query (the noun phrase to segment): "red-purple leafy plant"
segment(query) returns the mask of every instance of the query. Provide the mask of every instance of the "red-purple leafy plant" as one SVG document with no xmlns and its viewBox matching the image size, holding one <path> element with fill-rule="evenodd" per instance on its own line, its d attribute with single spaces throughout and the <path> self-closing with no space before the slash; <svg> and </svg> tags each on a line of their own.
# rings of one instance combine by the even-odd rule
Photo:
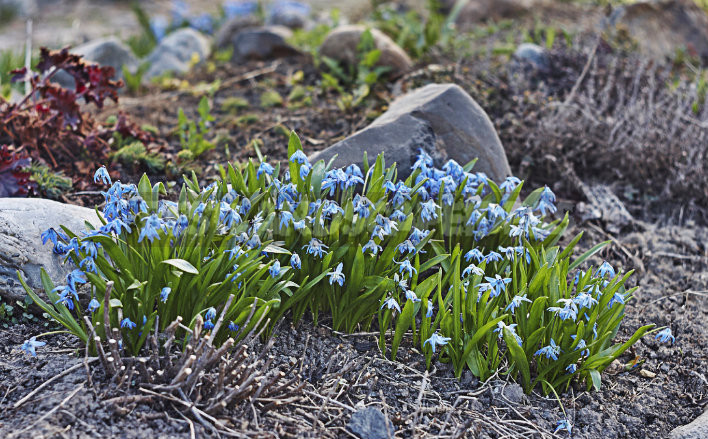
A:
<svg viewBox="0 0 708 439">
<path fill-rule="evenodd" d="M 115 73 L 113 68 L 87 62 L 78 55 L 70 53 L 68 48 L 54 51 L 41 47 L 39 60 L 35 71 L 23 68 L 12 71 L 13 81 L 29 83 L 31 91 L 18 103 L 10 103 L 0 98 L 0 144 L 10 145 L 18 152 L 23 152 L 39 162 L 48 163 L 52 168 L 65 170 L 78 183 L 86 181 L 85 177 L 95 170 L 95 162 L 105 162 L 110 151 L 109 140 L 117 130 L 125 137 L 133 137 L 146 143 L 155 142 L 154 138 L 121 116 L 118 123 L 112 128 L 106 128 L 97 123 L 90 114 L 82 111 L 80 101 L 102 108 L 106 99 L 118 101 L 117 91 L 123 84 L 121 80 L 115 81 L 111 79 Z M 64 71 L 74 80 L 74 90 L 62 87 L 51 80 L 58 71 Z"/>
<path fill-rule="evenodd" d="M 32 187 L 28 168 L 30 164 L 30 158 L 25 154 L 12 151 L 5 145 L 0 145 L 0 198 L 5 197 L 26 196 Z"/>
</svg>

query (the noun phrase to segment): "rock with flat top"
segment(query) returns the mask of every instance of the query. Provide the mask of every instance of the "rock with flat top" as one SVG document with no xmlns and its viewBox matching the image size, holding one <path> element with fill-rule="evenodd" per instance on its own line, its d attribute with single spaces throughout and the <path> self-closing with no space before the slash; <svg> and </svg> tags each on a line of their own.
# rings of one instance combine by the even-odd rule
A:
<svg viewBox="0 0 708 439">
<path fill-rule="evenodd" d="M 95 211 L 88 208 L 66 204 L 44 199 L 0 198 L 0 295 L 11 303 L 23 299 L 26 294 L 18 280 L 16 272 L 20 271 L 30 287 L 44 291 L 41 282 L 40 271 L 43 267 L 55 285 L 64 282 L 65 276 L 76 267 L 68 263 L 63 263 L 64 257 L 53 253 L 53 246 L 50 242 L 42 245 L 41 233 L 52 227 L 59 231 L 61 224 L 76 233 L 86 230 L 85 222 L 87 221 L 97 228 L 101 225 Z"/>
<path fill-rule="evenodd" d="M 477 158 L 473 172 L 483 172 L 494 181 L 503 181 L 511 172 L 502 144 L 487 114 L 462 88 L 454 84 L 429 84 L 395 100 L 386 112 L 367 127 L 322 151 L 311 155 L 311 161 L 323 159 L 326 163 L 337 154 L 333 167 L 344 167 L 354 163 L 361 166 L 365 150 L 370 161 L 383 152 L 388 167 L 395 161 L 398 165 L 398 177 L 403 179 L 410 175 L 412 166 L 421 148 L 431 155 L 438 166 L 442 166 L 450 158 L 463 165 Z"/>
<path fill-rule="evenodd" d="M 708 438 L 708 410 L 688 425 L 678 427 L 671 432 L 669 438 L 672 439 L 703 439 Z"/>
</svg>

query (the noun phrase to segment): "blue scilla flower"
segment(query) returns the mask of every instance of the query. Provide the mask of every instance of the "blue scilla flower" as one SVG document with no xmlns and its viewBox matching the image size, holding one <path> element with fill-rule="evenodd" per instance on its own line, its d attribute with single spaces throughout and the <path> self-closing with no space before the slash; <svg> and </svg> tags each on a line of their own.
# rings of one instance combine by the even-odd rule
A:
<svg viewBox="0 0 708 439">
<path fill-rule="evenodd" d="M 586 308 L 591 309 L 593 306 L 598 304 L 598 301 L 591 295 L 585 292 L 581 292 L 573 299 L 574 303 L 580 308 L 578 309 Z"/>
<path fill-rule="evenodd" d="M 426 310 L 426 318 L 431 318 L 433 314 L 434 310 L 434 306 L 432 301 L 430 300 L 428 300 Z"/>
<path fill-rule="evenodd" d="M 361 218 L 368 218 L 371 212 L 372 204 L 365 196 L 361 196 L 358 194 L 356 194 L 353 200 L 353 208 L 355 213 Z"/>
<path fill-rule="evenodd" d="M 612 298 L 608 304 L 608 308 L 612 308 L 616 302 L 624 306 L 626 297 L 623 294 L 619 292 L 615 292 Z"/>
<path fill-rule="evenodd" d="M 322 181 L 321 187 L 322 191 L 329 191 L 329 195 L 333 196 L 336 189 L 339 188 L 342 190 L 346 189 L 347 185 L 348 185 L 350 176 L 349 176 L 341 169 L 336 169 L 328 171 L 325 175 L 325 177 Z"/>
<path fill-rule="evenodd" d="M 139 234 L 138 243 L 142 242 L 143 239 L 147 238 L 151 243 L 155 238 L 160 239 L 158 231 L 162 229 L 163 225 L 161 219 L 155 214 L 153 214 L 148 217 L 142 219 L 145 223 Z"/>
<path fill-rule="evenodd" d="M 295 163 L 295 162 L 301 164 L 309 164 L 309 161 L 307 157 L 302 150 L 297 150 L 296 152 L 291 155 L 289 161 Z"/>
<path fill-rule="evenodd" d="M 345 170 L 345 173 L 350 176 L 359 177 L 357 178 L 363 179 L 363 174 L 361 170 L 358 165 L 354 164 L 350 164 Z"/>
<path fill-rule="evenodd" d="M 239 213 L 242 215 L 246 215 L 249 211 L 251 208 L 251 202 L 249 198 L 244 197 L 241 202 L 239 209 Z"/>
<path fill-rule="evenodd" d="M 271 266 L 270 265 L 269 271 L 272 278 L 277 278 L 281 273 L 281 268 L 279 260 L 275 260 Z"/>
<path fill-rule="evenodd" d="M 580 350 L 581 352 L 582 350 L 581 355 L 587 356 L 591 355 L 589 349 L 587 349 L 587 344 L 585 340 L 586 339 L 581 339 L 578 343 L 575 348 L 576 351 Z M 572 340 L 576 340 L 577 336 L 577 335 L 572 334 L 571 337 Z"/>
<path fill-rule="evenodd" d="M 289 224 L 294 221 L 294 219 L 292 213 L 288 211 L 281 211 L 280 214 L 280 220 L 279 227 L 280 229 L 284 228 L 288 228 Z"/>
<path fill-rule="evenodd" d="M 94 175 L 94 183 L 99 183 L 99 181 L 103 184 L 109 186 L 113 185 L 109 174 L 105 166 L 100 166 L 97 170 Z"/>
<path fill-rule="evenodd" d="M 421 203 L 421 217 L 422 221 L 427 222 L 431 221 L 438 218 L 437 209 L 441 208 L 436 204 L 434 200 L 430 199 L 431 200 Z"/>
<path fill-rule="evenodd" d="M 395 263 L 399 265 L 399 273 L 407 273 L 408 278 L 409 277 L 413 277 L 413 273 L 417 273 L 417 270 L 414 268 L 409 260 L 405 260 L 401 262 L 398 262 L 394 260 Z"/>
<path fill-rule="evenodd" d="M 47 243 L 47 242 L 51 242 L 54 246 L 56 246 L 58 242 L 59 235 L 55 229 L 54 228 L 50 228 L 42 232 L 40 236 L 42 240 L 43 245 Z"/>
<path fill-rule="evenodd" d="M 96 311 L 100 308 L 100 303 L 95 298 L 91 298 L 93 299 L 89 302 L 87 309 L 90 313 L 94 313 Z"/>
<path fill-rule="evenodd" d="M 95 262 L 94 258 L 93 258 L 89 256 L 80 261 L 79 267 L 85 271 L 86 272 L 97 273 L 98 271 Z"/>
<path fill-rule="evenodd" d="M 421 148 L 419 151 L 416 162 L 413 164 L 412 169 L 414 171 L 418 169 L 424 170 L 427 168 L 433 168 L 433 161 L 432 157 L 428 154 Z"/>
<path fill-rule="evenodd" d="M 515 311 L 515 309 L 519 307 L 523 302 L 527 302 L 529 303 L 533 302 L 531 300 L 527 298 L 527 294 L 525 294 L 521 296 L 515 295 L 505 309 L 505 312 L 510 311 L 513 315 Z"/>
<path fill-rule="evenodd" d="M 567 374 L 574 374 L 577 370 L 577 364 L 570 364 L 565 369 Z"/>
<path fill-rule="evenodd" d="M 120 219 L 115 219 L 108 222 L 99 229 L 100 233 L 107 235 L 114 233 L 117 235 L 120 235 L 122 230 L 125 230 L 126 234 L 131 232 L 130 226 Z"/>
<path fill-rule="evenodd" d="M 655 339 L 657 339 L 661 342 L 665 343 L 667 342 L 671 342 L 672 344 L 675 342 L 675 338 L 672 333 L 671 328 L 667 327 L 660 331 L 659 331 L 655 337 Z"/>
<path fill-rule="evenodd" d="M 572 436 L 572 425 L 569 420 L 565 419 L 564 419 L 557 421 L 557 426 L 554 432 L 554 434 L 562 430 L 566 430 L 567 431 L 569 436 Z"/>
<path fill-rule="evenodd" d="M 417 250 L 415 245 L 409 240 L 407 240 L 397 246 L 398 250 L 401 254 L 409 253 L 410 254 L 416 254 Z"/>
<path fill-rule="evenodd" d="M 609 277 L 610 279 L 615 277 L 616 274 L 614 269 L 611 264 L 610 264 L 606 261 L 604 261 L 598 269 L 596 275 L 603 278 Z"/>
<path fill-rule="evenodd" d="M 308 245 L 303 246 L 303 249 L 306 249 L 306 253 L 323 259 L 325 253 L 329 246 L 324 245 L 320 240 L 316 238 L 312 238 Z"/>
<path fill-rule="evenodd" d="M 411 188 L 405 185 L 405 183 L 399 181 L 396 185 L 394 194 L 392 200 L 393 206 L 397 207 L 403 204 L 407 200 L 411 200 Z"/>
<path fill-rule="evenodd" d="M 377 255 L 378 253 L 382 251 L 382 247 L 376 244 L 376 242 L 372 239 L 371 238 L 362 248 L 362 252 L 365 253 L 368 251 L 373 255 Z"/>
<path fill-rule="evenodd" d="M 573 321 L 577 319 L 578 310 L 577 306 L 572 299 L 558 299 L 557 303 L 564 305 L 561 307 L 551 307 L 547 308 L 548 311 L 554 313 L 562 320 L 573 320 Z"/>
<path fill-rule="evenodd" d="M 493 292 L 492 297 L 496 297 L 505 291 L 506 285 L 510 283 L 512 279 L 510 278 L 503 278 L 497 274 L 494 278 L 490 277 L 485 277 L 485 279 L 490 285 Z"/>
<path fill-rule="evenodd" d="M 261 247 L 262 244 L 260 238 L 258 234 L 253 234 L 246 243 L 247 246 L 251 249 L 255 249 Z"/>
<path fill-rule="evenodd" d="M 551 337 L 549 345 L 542 348 L 535 352 L 534 356 L 538 356 L 545 355 L 549 359 L 558 360 L 558 355 L 562 352 L 559 346 L 555 342 Z"/>
<path fill-rule="evenodd" d="M 406 300 L 410 300 L 415 303 L 422 301 L 419 299 L 414 291 L 410 290 L 406 290 L 405 294 Z"/>
<path fill-rule="evenodd" d="M 436 332 L 431 335 L 428 339 L 424 341 L 423 346 L 430 345 L 433 353 L 435 353 L 436 347 L 438 345 L 442 346 L 447 345 L 451 338 L 442 336 Z"/>
<path fill-rule="evenodd" d="M 128 201 L 128 209 L 135 215 L 141 212 L 147 212 L 148 208 L 147 204 L 144 199 L 140 196 L 133 196 Z"/>
<path fill-rule="evenodd" d="M 475 275 L 480 276 L 484 275 L 484 270 L 483 270 L 475 265 L 474 264 L 470 264 L 469 266 L 464 269 L 462 275 L 463 277 L 467 277 L 471 275 Z"/>
<path fill-rule="evenodd" d="M 171 288 L 169 287 L 163 287 L 161 290 L 160 295 L 160 299 L 162 303 L 166 303 L 168 299 L 171 292 Z"/>
<path fill-rule="evenodd" d="M 36 357 L 36 348 L 46 345 L 46 342 L 38 341 L 36 340 L 36 336 L 34 336 L 24 342 L 21 346 L 21 350 L 34 357 Z"/>
<path fill-rule="evenodd" d="M 265 173 L 266 175 L 271 176 L 273 175 L 274 170 L 273 166 L 265 162 L 261 162 L 257 171 L 256 176 L 257 179 L 260 179 L 260 176 Z"/>
<path fill-rule="evenodd" d="M 500 246 L 499 245 L 498 249 L 505 257 L 506 259 L 513 260 L 515 255 L 516 255 L 516 251 L 515 247 L 511 246 L 508 247 Z"/>
<path fill-rule="evenodd" d="M 293 253 L 290 259 L 290 265 L 295 269 L 301 269 L 301 260 L 300 256 L 296 253 Z"/>
<path fill-rule="evenodd" d="M 205 319 L 207 320 L 211 320 L 215 318 L 216 316 L 216 309 L 213 307 L 209 307 L 211 308 L 208 308 L 205 314 Z"/>
<path fill-rule="evenodd" d="M 86 284 L 87 280 L 86 274 L 82 271 L 78 269 L 75 269 L 67 275 L 67 282 L 68 286 L 73 290 L 71 291 L 76 291 L 77 284 Z"/>
<path fill-rule="evenodd" d="M 511 176 L 506 178 L 504 182 L 499 185 L 499 188 L 503 190 L 507 193 L 513 192 L 516 187 L 521 183 L 520 179 L 514 176 Z"/>
<path fill-rule="evenodd" d="M 381 309 L 386 308 L 393 311 L 394 310 L 398 312 L 399 314 L 401 313 L 401 309 L 399 305 L 396 300 L 392 297 L 389 297 L 389 298 L 385 300 L 381 307 Z"/>
<path fill-rule="evenodd" d="M 398 231 L 397 224 L 394 220 L 379 214 L 376 218 L 376 224 L 380 226 L 387 235 L 392 233 L 392 229 Z"/>
<path fill-rule="evenodd" d="M 397 222 L 402 222 L 406 220 L 407 216 L 407 215 L 400 210 L 397 209 L 388 217 Z"/>
<path fill-rule="evenodd" d="M 127 317 L 126 317 L 121 321 L 120 326 L 122 328 L 127 328 L 130 330 L 134 329 L 137 325 Z"/>
<path fill-rule="evenodd" d="M 240 329 L 239 325 L 232 321 L 231 320 L 228 326 L 228 330 L 231 332 L 236 332 Z"/>
<path fill-rule="evenodd" d="M 97 256 L 99 244 L 87 239 L 83 239 L 81 243 L 80 248 L 81 252 L 82 252 L 87 256 L 94 258 Z"/>
<path fill-rule="evenodd" d="M 330 219 L 334 216 L 338 214 L 343 214 L 344 212 L 342 208 L 333 200 L 324 200 L 322 210 L 322 215 L 324 219 Z"/>
<path fill-rule="evenodd" d="M 546 186 L 545 186 L 539 198 L 539 201 L 536 207 L 536 210 L 540 211 L 541 215 L 545 216 L 547 212 L 552 214 L 556 212 L 557 209 L 555 205 L 556 201 L 556 197 L 554 193 Z"/>
<path fill-rule="evenodd" d="M 327 274 L 328 277 L 329 275 L 329 281 L 330 285 L 337 283 L 341 286 L 343 286 L 345 281 L 345 276 L 342 272 L 343 267 L 343 263 L 340 262 L 334 271 Z"/>
<path fill-rule="evenodd" d="M 238 212 L 234 209 L 228 208 L 225 212 L 222 220 L 221 221 L 225 227 L 230 228 L 241 223 L 242 219 Z"/>
<path fill-rule="evenodd" d="M 249 233 L 253 234 L 257 232 L 260 228 L 264 220 L 262 213 L 263 212 L 258 212 L 255 217 L 253 217 L 250 221 L 251 226 L 249 229 Z"/>
<path fill-rule="evenodd" d="M 206 330 L 210 330 L 214 329 L 215 326 L 212 320 L 208 319 L 204 321 L 203 325 L 203 329 Z"/>
<path fill-rule="evenodd" d="M 303 219 L 298 221 L 293 221 L 293 223 L 292 223 L 295 230 L 298 231 L 303 229 L 306 227 L 305 220 Z"/>
<path fill-rule="evenodd" d="M 189 221 L 186 215 L 181 214 L 176 220 L 172 227 L 172 233 L 174 237 L 179 238 L 189 225 Z"/>
<path fill-rule="evenodd" d="M 312 168 L 310 164 L 304 163 L 306 164 L 302 164 L 299 171 L 299 175 L 302 180 L 306 180 L 307 177 L 310 173 Z"/>
<path fill-rule="evenodd" d="M 516 332 L 517 324 L 506 325 L 503 321 L 497 322 L 497 328 L 492 331 L 498 333 L 498 337 L 502 340 L 504 329 L 508 329 L 509 330 L 519 346 L 523 346 L 523 341 L 520 336 Z"/>
<path fill-rule="evenodd" d="M 418 245 L 429 235 L 430 231 L 428 230 L 423 231 L 415 227 L 413 227 L 409 237 L 409 239 L 413 244 L 417 246 Z M 392 217 L 393 219 L 393 214 Z"/>
<path fill-rule="evenodd" d="M 455 179 L 456 182 L 461 182 L 464 178 L 465 172 L 462 166 L 458 164 L 455 160 L 450 159 L 444 164 L 442 169 L 446 172 L 447 175 Z"/>
<path fill-rule="evenodd" d="M 468 263 L 471 259 L 475 259 L 477 263 L 478 263 L 485 259 L 484 255 L 483 254 L 478 248 L 474 248 L 466 253 L 465 255 L 465 259 Z"/>
<path fill-rule="evenodd" d="M 505 209 L 501 205 L 494 203 L 490 203 L 484 210 L 486 213 L 489 220 L 493 222 L 499 219 L 503 219 L 502 220 L 506 219 L 508 215 Z"/>
<path fill-rule="evenodd" d="M 485 256 L 484 260 L 488 263 L 502 261 L 503 259 L 502 255 L 496 252 L 492 251 L 490 251 L 490 253 Z"/>
</svg>

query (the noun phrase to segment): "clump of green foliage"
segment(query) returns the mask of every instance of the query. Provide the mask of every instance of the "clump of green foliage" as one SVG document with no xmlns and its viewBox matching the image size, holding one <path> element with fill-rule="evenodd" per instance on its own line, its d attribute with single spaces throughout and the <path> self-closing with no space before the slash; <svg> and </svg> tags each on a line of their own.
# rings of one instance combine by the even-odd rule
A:
<svg viewBox="0 0 708 439">
<path fill-rule="evenodd" d="M 30 166 L 29 171 L 31 175 L 31 179 L 35 184 L 35 191 L 42 197 L 56 200 L 60 199 L 62 195 L 70 191 L 73 185 L 71 179 L 64 175 L 63 171 L 54 172 L 46 165 L 34 162 Z"/>
<path fill-rule="evenodd" d="M 189 121 L 181 107 L 178 112 L 178 125 L 176 133 L 180 140 L 182 150 L 181 157 L 187 156 L 188 159 L 192 159 L 215 147 L 214 143 L 206 138 L 210 132 L 210 125 L 215 119 L 210 112 L 210 104 L 206 95 L 200 101 L 197 108 L 199 119 L 196 121 Z"/>
<path fill-rule="evenodd" d="M 633 291 L 624 287 L 631 273 L 616 273 L 609 263 L 582 271 L 578 268 L 608 243 L 602 243 L 576 258 L 573 252 L 582 235 L 576 236 L 565 249 L 558 245 L 568 225 L 568 216 L 547 223 L 545 219 L 556 211 L 554 194 L 547 188 L 539 188 L 520 201 L 522 182 L 511 176 L 498 185 L 481 173 L 472 172 L 474 162 L 462 166 L 451 160 L 440 169 L 435 167 L 432 158 L 422 151 L 409 177 L 399 182 L 395 165 L 387 168 L 382 155 L 370 166 L 365 156 L 362 168 L 329 169 L 323 161 L 310 164 L 296 135 L 291 133 L 288 148 L 290 159 L 285 169 L 262 162 L 222 168 L 220 179 L 202 189 L 195 176 L 186 179 L 176 203 L 159 199 L 166 192 L 161 184 L 151 185 L 145 176 L 137 186 L 113 183 L 107 192 L 101 227 L 80 237 L 68 230 L 44 232 L 43 238 L 54 243 L 54 250 L 80 266 L 67 277 L 67 285 L 56 287 L 43 274 L 48 303 L 26 290 L 45 311 L 85 341 L 87 330 L 79 318 L 84 312 L 77 288 L 87 283 L 93 298 L 86 308 L 96 327 L 107 312 L 112 326 L 120 326 L 126 350 L 136 355 L 155 324 L 161 329 L 180 315 L 191 325 L 203 321 L 203 330 L 213 330 L 213 317 L 225 311 L 231 325 L 221 328 L 214 339 L 223 341 L 248 319 L 250 313 L 268 317 L 272 326 L 287 313 L 297 322 L 308 310 L 317 322 L 322 312 L 331 317 L 333 328 L 349 332 L 369 329 L 376 320 L 381 331 L 380 346 L 394 357 L 405 334 L 412 333 L 430 365 L 433 359 L 452 363 L 457 377 L 466 369 L 484 380 L 500 369 L 519 379 L 528 393 L 539 384 L 544 393 L 566 386 L 575 379 L 599 388 L 601 371 L 653 327 L 644 325 L 625 343 L 612 344 Z M 111 184 L 105 168 L 100 168 L 95 178 Z M 236 298 L 228 309 L 223 309 L 230 294 Z"/>
</svg>

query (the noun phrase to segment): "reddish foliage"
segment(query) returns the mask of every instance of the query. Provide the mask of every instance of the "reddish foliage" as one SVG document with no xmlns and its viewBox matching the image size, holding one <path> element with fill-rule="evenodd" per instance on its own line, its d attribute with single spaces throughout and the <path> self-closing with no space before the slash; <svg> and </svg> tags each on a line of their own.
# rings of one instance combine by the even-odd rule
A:
<svg viewBox="0 0 708 439">
<path fill-rule="evenodd" d="M 32 187 L 30 180 L 30 173 L 26 170 L 30 163 L 30 159 L 26 154 L 13 152 L 5 145 L 0 145 L 0 197 L 26 196 Z"/>
<path fill-rule="evenodd" d="M 97 163 L 105 162 L 110 151 L 108 140 L 117 130 L 125 138 L 132 137 L 147 143 L 156 141 L 149 133 L 143 131 L 121 114 L 115 127 L 108 129 L 103 128 L 87 113 L 82 112 L 80 101 L 102 108 L 106 98 L 118 102 L 118 89 L 123 85 L 122 81 L 113 81 L 114 69 L 108 66 L 100 66 L 83 60 L 81 56 L 69 53 L 68 48 L 54 51 L 42 47 L 36 73 L 25 68 L 13 71 L 13 81 L 28 82 L 32 91 L 18 103 L 10 103 L 0 99 L 0 143 L 12 145 L 16 151 L 23 151 L 35 160 L 47 163 L 55 169 L 60 168 L 73 177 L 75 182 L 87 181 L 84 177 L 95 170 Z M 54 74 L 62 69 L 74 79 L 75 90 L 66 89 L 51 81 Z"/>
</svg>

